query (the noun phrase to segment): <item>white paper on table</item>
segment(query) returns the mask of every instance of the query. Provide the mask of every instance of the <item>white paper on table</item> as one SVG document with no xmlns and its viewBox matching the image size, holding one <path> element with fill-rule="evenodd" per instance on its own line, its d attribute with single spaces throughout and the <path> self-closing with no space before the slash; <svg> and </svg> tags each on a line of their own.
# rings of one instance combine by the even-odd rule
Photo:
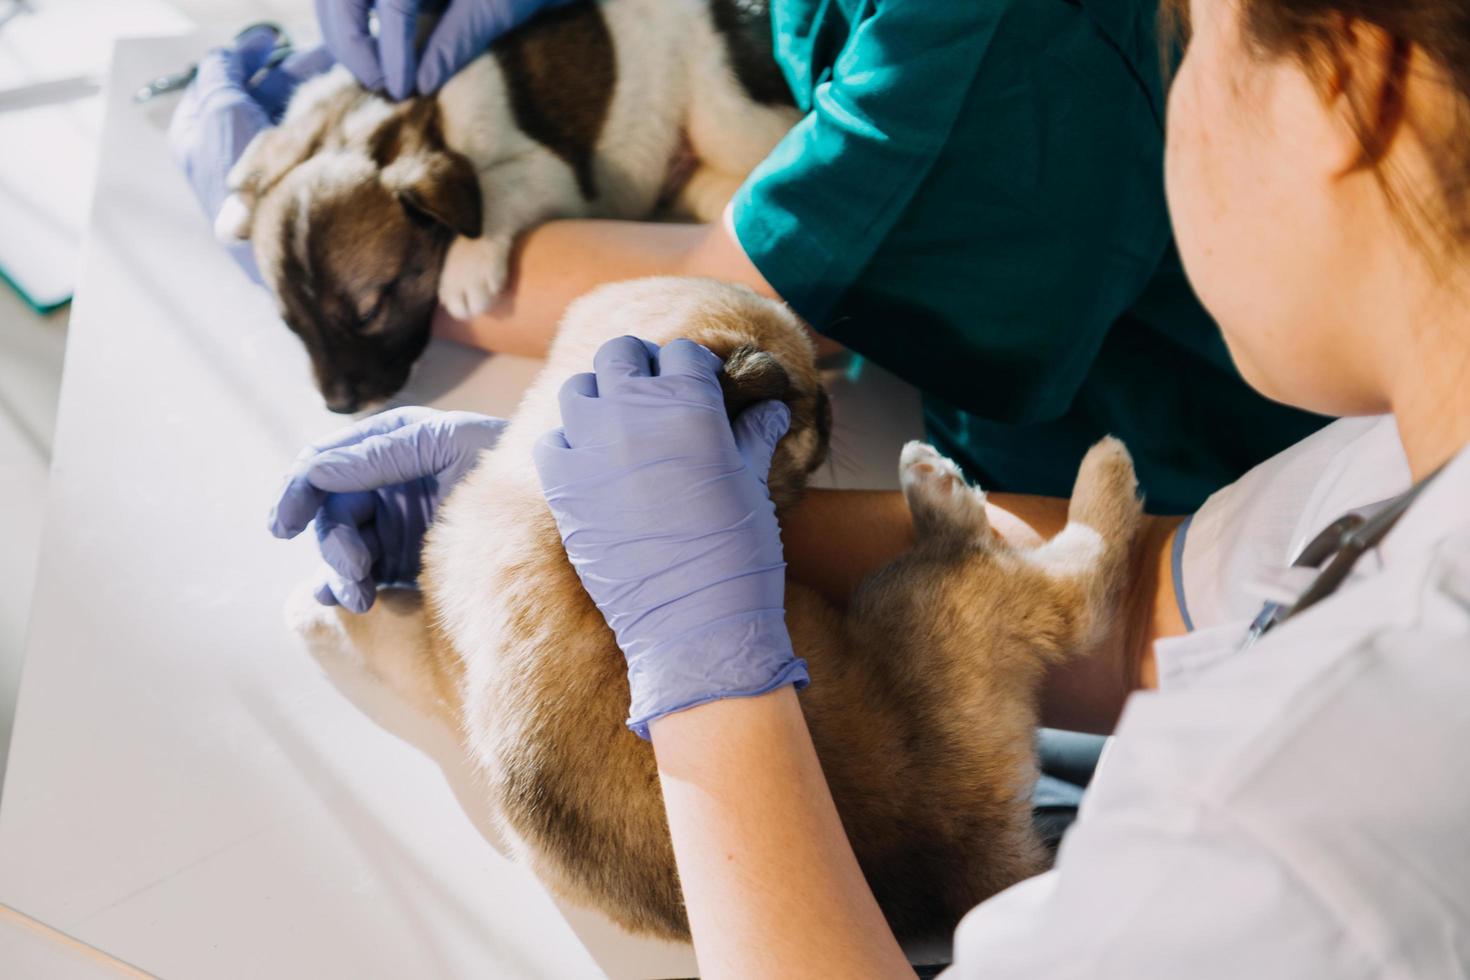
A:
<svg viewBox="0 0 1470 980">
<path fill-rule="evenodd" d="M 174 33 L 190 29 L 190 21 L 168 4 L 152 0 L 33 0 L 0 26 L 0 270 L 32 305 L 43 311 L 66 301 L 73 292 L 82 237 L 96 167 L 102 103 L 96 93 L 50 104 L 4 109 L 7 101 L 24 101 L 26 93 L 62 87 L 83 92 L 106 72 L 116 38 L 129 35 Z"/>
</svg>

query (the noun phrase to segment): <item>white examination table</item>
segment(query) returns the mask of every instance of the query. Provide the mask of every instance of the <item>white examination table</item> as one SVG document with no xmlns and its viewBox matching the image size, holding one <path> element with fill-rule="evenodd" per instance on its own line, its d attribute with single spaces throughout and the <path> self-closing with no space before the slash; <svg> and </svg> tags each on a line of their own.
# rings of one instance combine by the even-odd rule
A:
<svg viewBox="0 0 1470 980">
<path fill-rule="evenodd" d="M 345 422 L 322 408 L 299 342 L 278 322 L 268 295 L 246 280 L 223 253 L 168 155 L 163 136 L 175 97 L 139 107 L 128 100 L 137 85 L 195 59 L 207 36 L 123 41 L 112 66 L 100 169 L 68 350 L 45 530 L 13 746 L 0 806 L 0 903 L 143 971 L 172 979 L 687 976 L 695 969 L 688 948 L 630 938 L 594 911 L 558 906 L 531 875 L 485 842 L 432 758 L 380 726 L 336 688 L 283 626 L 282 602 L 315 564 L 312 536 L 281 544 L 265 532 L 266 511 L 284 468 L 301 444 Z M 845 466 L 828 473 L 847 486 L 894 486 L 900 443 L 920 433 L 917 398 L 900 384 L 868 371 L 857 384 L 871 395 L 854 408 L 850 382 L 837 381 L 835 399 Z M 434 345 L 404 399 L 504 414 L 537 368 L 534 362 Z"/>
</svg>

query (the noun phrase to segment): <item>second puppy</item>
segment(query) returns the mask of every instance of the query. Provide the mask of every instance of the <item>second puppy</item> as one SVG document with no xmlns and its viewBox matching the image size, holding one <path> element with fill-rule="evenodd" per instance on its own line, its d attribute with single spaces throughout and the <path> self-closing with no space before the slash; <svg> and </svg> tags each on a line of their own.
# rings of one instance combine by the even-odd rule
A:
<svg viewBox="0 0 1470 980">
<path fill-rule="evenodd" d="M 765 0 L 604 0 L 552 9 L 498 41 L 433 95 L 395 103 L 364 89 L 340 66 L 300 87 L 281 123 L 253 140 L 229 175 L 231 192 L 215 224 L 220 238 L 252 240 L 259 267 L 286 323 L 303 341 L 328 408 L 352 413 L 397 393 L 427 343 L 436 302 L 460 319 L 483 312 L 504 288 L 512 245 L 520 232 L 554 217 L 646 218 L 660 205 L 679 161 L 690 151 L 698 163 L 672 208 L 699 220 L 714 220 L 740 182 L 798 118 L 771 52 L 770 22 Z"/>
</svg>

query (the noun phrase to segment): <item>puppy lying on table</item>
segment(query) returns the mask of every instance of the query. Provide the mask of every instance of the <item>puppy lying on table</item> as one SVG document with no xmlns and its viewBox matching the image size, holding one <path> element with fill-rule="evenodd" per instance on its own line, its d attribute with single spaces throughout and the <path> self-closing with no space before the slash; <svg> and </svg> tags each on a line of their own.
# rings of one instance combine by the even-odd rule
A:
<svg viewBox="0 0 1470 980">
<path fill-rule="evenodd" d="M 219 212 L 215 231 L 224 241 L 250 240 L 265 283 L 277 299 L 283 319 L 306 345 L 320 391 L 333 411 L 352 413 L 397 393 L 428 341 L 435 304 L 462 319 L 486 310 L 505 286 L 513 240 L 524 230 L 555 217 L 647 218 L 665 202 L 673 213 L 713 221 L 743 179 L 798 118 L 774 57 L 765 0 L 601 0 L 554 8 L 502 37 L 431 96 L 392 102 L 363 88 L 340 66 L 297 89 L 279 126 L 264 131 L 251 142 L 228 176 L 231 195 Z M 691 153 L 693 174 L 670 188 Z"/>
<path fill-rule="evenodd" d="M 603 341 L 630 332 L 661 345 L 679 337 L 694 339 L 724 360 L 721 388 L 731 418 L 753 402 L 779 398 L 790 407 L 791 428 L 775 447 L 767 483 L 779 517 L 795 503 L 827 451 L 830 424 L 807 333 L 786 308 L 741 288 L 707 281 L 663 278 L 608 285 L 579 300 L 567 312 L 545 368 L 492 450 L 456 485 L 435 515 L 423 549 L 422 604 L 400 594 L 361 616 L 318 604 L 305 592 L 292 605 L 292 620 L 321 660 L 353 664 L 453 730 L 505 841 L 556 893 L 600 909 L 632 931 L 687 939 L 686 922 L 651 747 L 626 728 L 630 692 L 623 653 L 567 557 L 532 464 L 532 447 L 561 417 L 557 395 L 567 377 L 586 370 Z M 1080 469 L 1065 531 L 1036 548 L 1019 548 L 998 538 L 987 523 L 983 494 L 967 486 L 953 464 L 919 442 L 905 447 L 898 467 L 917 533 L 913 549 L 867 579 L 842 611 L 793 580 L 786 585 L 786 619 L 796 655 L 808 661 L 811 681 L 800 700 L 837 807 L 864 873 L 901 941 L 947 937 L 962 914 L 989 895 L 1043 868 L 1047 857 L 1031 823 L 1037 688 L 1045 667 L 1063 658 L 1085 656 L 1114 637 L 1117 607 L 1141 513 L 1131 461 L 1120 443 L 1106 439 L 1091 450 Z"/>
</svg>

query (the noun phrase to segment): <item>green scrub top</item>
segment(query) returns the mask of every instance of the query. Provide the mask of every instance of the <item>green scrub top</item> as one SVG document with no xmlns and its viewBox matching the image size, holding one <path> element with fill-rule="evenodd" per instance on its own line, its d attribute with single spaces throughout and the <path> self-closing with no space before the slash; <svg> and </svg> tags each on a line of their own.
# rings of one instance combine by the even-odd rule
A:
<svg viewBox="0 0 1470 980">
<path fill-rule="evenodd" d="M 1123 438 L 1134 456 L 1151 512 L 1191 512 L 1214 490 L 1319 427 L 1326 421 L 1270 402 L 1251 391 L 1235 372 L 1218 330 L 1191 293 L 1174 248 L 1162 181 L 1164 93 L 1152 0 L 772 0 L 776 55 L 804 117 L 742 186 L 731 207 L 735 235 L 764 278 L 815 328 L 923 389 L 928 436 L 985 488 L 1067 497 L 1085 448 L 1108 432 Z"/>
</svg>

